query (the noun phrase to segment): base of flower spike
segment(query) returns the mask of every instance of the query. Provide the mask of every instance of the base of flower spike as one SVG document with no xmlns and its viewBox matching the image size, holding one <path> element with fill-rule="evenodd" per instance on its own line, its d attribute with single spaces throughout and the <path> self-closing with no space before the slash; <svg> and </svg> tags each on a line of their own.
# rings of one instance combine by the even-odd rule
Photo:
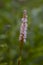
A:
<svg viewBox="0 0 43 65">
<path fill-rule="evenodd" d="M 26 43 L 26 39 L 24 39 L 24 43 Z"/>
</svg>

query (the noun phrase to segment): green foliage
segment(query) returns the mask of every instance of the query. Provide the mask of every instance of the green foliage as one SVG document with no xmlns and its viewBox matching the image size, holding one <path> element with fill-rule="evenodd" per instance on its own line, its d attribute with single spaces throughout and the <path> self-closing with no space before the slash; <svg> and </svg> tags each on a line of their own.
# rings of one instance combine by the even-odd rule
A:
<svg viewBox="0 0 43 65">
<path fill-rule="evenodd" d="M 22 16 L 23 9 L 25 9 L 26 8 L 28 12 L 28 27 L 27 36 L 27 40 L 26 45 L 25 43 L 23 49 L 22 54 L 22 58 L 21 65 L 43 65 L 43 0 L 0 0 L 0 65 L 17 65 L 17 60 L 19 56 L 19 44 L 20 44 L 18 40 L 19 38 L 19 34 L 21 21 L 20 20 Z"/>
</svg>

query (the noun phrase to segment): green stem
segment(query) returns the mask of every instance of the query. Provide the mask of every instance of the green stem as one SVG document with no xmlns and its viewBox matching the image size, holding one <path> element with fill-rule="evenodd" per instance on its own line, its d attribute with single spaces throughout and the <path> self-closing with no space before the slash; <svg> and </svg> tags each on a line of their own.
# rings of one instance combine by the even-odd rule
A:
<svg viewBox="0 0 43 65">
<path fill-rule="evenodd" d="M 21 59 L 23 58 L 21 58 L 23 46 L 23 41 L 24 40 L 20 41 L 20 55 L 18 59 L 18 65 L 21 65 Z"/>
</svg>

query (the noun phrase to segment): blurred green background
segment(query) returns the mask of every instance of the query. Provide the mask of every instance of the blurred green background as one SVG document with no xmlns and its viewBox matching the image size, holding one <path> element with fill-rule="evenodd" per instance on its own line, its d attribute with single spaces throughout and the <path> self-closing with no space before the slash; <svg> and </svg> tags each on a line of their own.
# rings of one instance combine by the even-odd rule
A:
<svg viewBox="0 0 43 65">
<path fill-rule="evenodd" d="M 24 9 L 27 9 L 28 13 L 28 26 L 27 37 L 27 41 L 23 48 L 22 56 L 21 65 L 43 65 L 43 0 L 0 0 L 0 65 L 17 65 L 17 60 L 19 56 L 19 46 L 20 44 L 18 38 L 19 40 L 19 35 L 21 20 L 20 22 L 22 15 L 22 13 Z"/>
</svg>

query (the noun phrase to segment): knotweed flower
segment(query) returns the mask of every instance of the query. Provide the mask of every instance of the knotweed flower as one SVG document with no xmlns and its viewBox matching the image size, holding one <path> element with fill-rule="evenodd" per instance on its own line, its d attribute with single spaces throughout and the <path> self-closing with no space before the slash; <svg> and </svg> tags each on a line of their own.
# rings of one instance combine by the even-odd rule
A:
<svg viewBox="0 0 43 65">
<path fill-rule="evenodd" d="M 21 19 L 22 23 L 21 22 L 20 32 L 19 41 L 24 41 L 22 42 L 26 43 L 27 33 L 27 11 L 25 9 L 23 13 L 23 18 Z"/>
</svg>

